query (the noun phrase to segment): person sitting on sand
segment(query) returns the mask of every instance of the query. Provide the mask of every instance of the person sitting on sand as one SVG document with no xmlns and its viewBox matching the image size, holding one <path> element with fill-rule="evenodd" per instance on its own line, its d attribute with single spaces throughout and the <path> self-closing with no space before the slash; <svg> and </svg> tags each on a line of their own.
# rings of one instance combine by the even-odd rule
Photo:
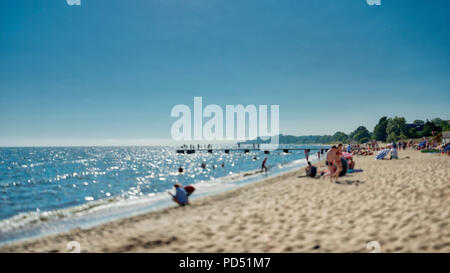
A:
<svg viewBox="0 0 450 273">
<path fill-rule="evenodd" d="M 449 157 L 450 155 L 450 143 L 446 144 L 446 145 L 442 147 L 442 153 L 445 154 L 446 152 Z"/>
<path fill-rule="evenodd" d="M 186 191 L 181 185 L 181 184 L 178 183 L 174 185 L 174 187 L 176 192 L 174 196 L 170 191 L 169 193 L 172 197 L 174 202 L 175 202 L 181 206 L 184 206 L 188 204 L 188 195 Z"/>
<path fill-rule="evenodd" d="M 268 169 L 266 165 L 267 157 L 265 157 L 262 163 L 262 168 L 261 166 L 262 171 L 265 171 L 265 173 Z"/>
<path fill-rule="evenodd" d="M 348 160 L 348 168 L 349 170 L 353 170 L 355 166 L 355 162 L 352 157 L 349 157 Z"/>
<path fill-rule="evenodd" d="M 312 162 L 307 161 L 308 165 L 305 169 L 306 173 L 306 175 L 311 177 L 315 177 L 317 173 L 317 167 L 314 166 L 310 163 Z"/>
<path fill-rule="evenodd" d="M 390 151 L 391 155 L 390 159 L 392 160 L 393 159 L 398 159 L 398 153 L 396 143 L 393 143 L 392 145 L 392 149 Z"/>
</svg>

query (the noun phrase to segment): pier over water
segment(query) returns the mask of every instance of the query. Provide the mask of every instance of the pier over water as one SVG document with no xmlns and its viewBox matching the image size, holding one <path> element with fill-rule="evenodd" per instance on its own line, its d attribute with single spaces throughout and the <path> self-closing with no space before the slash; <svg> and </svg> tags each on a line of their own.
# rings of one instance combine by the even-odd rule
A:
<svg viewBox="0 0 450 273">
<path fill-rule="evenodd" d="M 280 151 L 284 153 L 289 153 L 295 151 L 303 151 L 303 152 L 307 150 L 311 152 L 312 151 L 317 151 L 323 154 L 327 152 L 329 148 L 280 148 L 272 150 L 266 150 L 258 148 L 204 148 L 184 148 L 180 149 L 177 149 L 176 152 L 182 154 L 192 154 L 198 152 L 206 152 L 210 153 L 217 152 L 223 152 L 228 154 L 231 152 L 242 152 L 247 153 L 256 151 L 260 151 L 266 153 L 264 154 L 268 154 L 272 151 Z"/>
</svg>

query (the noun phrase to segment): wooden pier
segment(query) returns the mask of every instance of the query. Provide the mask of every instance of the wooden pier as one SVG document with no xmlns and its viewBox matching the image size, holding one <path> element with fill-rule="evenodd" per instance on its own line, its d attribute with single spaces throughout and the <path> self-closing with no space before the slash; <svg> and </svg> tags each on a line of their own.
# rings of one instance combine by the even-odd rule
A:
<svg viewBox="0 0 450 273">
<path fill-rule="evenodd" d="M 264 154 L 268 154 L 272 151 L 281 151 L 284 153 L 289 153 L 292 151 L 303 151 L 307 150 L 314 151 L 320 151 L 322 155 L 325 152 L 327 152 L 329 148 L 279 148 L 274 150 L 265 150 L 257 148 L 217 148 L 213 149 L 209 148 L 204 149 L 200 148 L 201 149 L 194 149 L 185 148 L 181 149 L 177 149 L 176 152 L 182 154 L 192 154 L 198 152 L 206 152 L 211 153 L 219 151 L 228 154 L 231 152 L 242 152 L 246 153 L 253 152 L 257 151 L 264 152 Z"/>
</svg>

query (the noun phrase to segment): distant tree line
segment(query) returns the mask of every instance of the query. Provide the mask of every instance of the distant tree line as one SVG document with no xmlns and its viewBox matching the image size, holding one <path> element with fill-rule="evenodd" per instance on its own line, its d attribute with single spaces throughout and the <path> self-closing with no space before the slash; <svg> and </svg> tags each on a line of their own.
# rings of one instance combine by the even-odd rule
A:
<svg viewBox="0 0 450 273">
<path fill-rule="evenodd" d="M 422 121 L 424 120 L 414 120 L 414 122 L 410 124 L 407 124 L 405 118 L 401 117 L 388 118 L 385 116 L 380 119 L 378 123 L 375 127 L 371 138 L 380 141 L 384 141 L 391 142 L 401 140 L 425 137 L 429 137 L 433 135 L 433 131 L 435 135 L 436 135 L 445 131 L 449 131 L 450 127 L 449 120 L 444 120 L 440 118 L 436 118 L 431 120 Z"/>
<path fill-rule="evenodd" d="M 279 135 L 279 144 L 321 144 L 341 142 L 344 143 L 354 142 L 361 143 L 366 143 L 372 140 L 387 142 L 392 142 L 402 140 L 432 136 L 434 131 L 435 136 L 436 135 L 442 132 L 450 130 L 449 120 L 444 120 L 440 118 L 425 121 L 421 120 L 416 120 L 412 123 L 408 124 L 404 117 L 399 117 L 389 118 L 384 115 L 379 121 L 371 133 L 365 126 L 360 126 L 348 135 L 343 132 L 337 132 L 333 135 L 313 135 L 307 136 Z M 268 143 L 270 140 L 264 141 L 259 138 L 258 139 L 242 142 L 243 144 L 264 143 Z"/>
</svg>

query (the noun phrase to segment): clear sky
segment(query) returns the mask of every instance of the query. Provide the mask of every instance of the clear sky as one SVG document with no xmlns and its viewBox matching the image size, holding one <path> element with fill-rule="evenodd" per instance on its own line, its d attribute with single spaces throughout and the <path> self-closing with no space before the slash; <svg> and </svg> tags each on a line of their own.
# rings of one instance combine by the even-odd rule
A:
<svg viewBox="0 0 450 273">
<path fill-rule="evenodd" d="M 205 104 L 220 104 L 224 109 L 226 104 L 280 104 L 280 133 L 298 135 L 331 134 L 339 130 L 348 133 L 361 124 L 371 130 L 382 115 L 403 116 L 409 121 L 439 117 L 450 120 L 450 0 L 381 0 L 382 6 L 368 6 L 365 0 L 135 0 L 81 0 L 81 6 L 68 6 L 65 0 L 1 0 L 0 5 L 0 145 L 25 145 L 142 144 L 147 140 L 169 139 L 171 126 L 175 119 L 170 117 L 171 108 L 177 104 L 193 105 L 193 96 L 202 96 Z"/>
</svg>

